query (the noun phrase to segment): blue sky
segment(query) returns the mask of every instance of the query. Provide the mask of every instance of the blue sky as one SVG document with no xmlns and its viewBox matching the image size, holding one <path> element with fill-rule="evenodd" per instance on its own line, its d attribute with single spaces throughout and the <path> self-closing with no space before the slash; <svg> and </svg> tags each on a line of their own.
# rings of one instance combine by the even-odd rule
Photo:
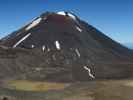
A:
<svg viewBox="0 0 133 100">
<path fill-rule="evenodd" d="M 2 37 L 16 30 L 24 25 L 35 17 L 46 11 L 59 11 L 66 10 L 71 11 L 75 13 L 90 24 L 94 26 L 104 33 L 109 36 L 115 40 L 120 42 L 121 43 L 133 43 L 133 28 L 130 26 L 133 26 L 133 0 L 0 0 L 0 37 Z"/>
</svg>

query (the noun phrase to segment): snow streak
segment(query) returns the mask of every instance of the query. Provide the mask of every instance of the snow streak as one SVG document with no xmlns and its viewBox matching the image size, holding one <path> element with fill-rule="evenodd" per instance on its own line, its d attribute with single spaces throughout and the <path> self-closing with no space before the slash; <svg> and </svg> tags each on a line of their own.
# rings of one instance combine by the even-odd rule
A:
<svg viewBox="0 0 133 100">
<path fill-rule="evenodd" d="M 13 47 L 14 49 L 16 47 L 22 42 L 26 39 L 32 34 L 30 33 L 28 34 L 18 41 Z"/>
<path fill-rule="evenodd" d="M 32 28 L 36 26 L 41 22 L 42 18 L 39 18 L 37 19 L 30 24 L 26 29 L 26 31 L 31 29 Z"/>
<path fill-rule="evenodd" d="M 94 79 L 95 77 L 91 72 L 90 68 L 89 68 L 86 66 L 84 66 L 84 69 L 88 71 L 89 76 Z"/>
</svg>

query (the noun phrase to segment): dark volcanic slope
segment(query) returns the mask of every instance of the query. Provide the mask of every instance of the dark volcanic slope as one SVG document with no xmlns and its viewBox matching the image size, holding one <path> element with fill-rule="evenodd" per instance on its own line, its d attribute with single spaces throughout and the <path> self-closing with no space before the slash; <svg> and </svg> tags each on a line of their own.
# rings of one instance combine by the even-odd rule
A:
<svg viewBox="0 0 133 100">
<path fill-rule="evenodd" d="M 1 74 L 1 77 L 5 77 L 5 73 L 9 73 L 15 77 L 21 78 L 46 80 L 55 81 L 86 81 L 91 79 L 108 78 L 127 78 L 133 76 L 133 52 L 119 44 L 114 41 L 106 36 L 90 25 L 81 20 L 76 16 L 70 13 L 66 12 L 50 13 L 48 12 L 43 14 L 32 22 L 24 27 L 2 39 L 1 45 L 9 47 L 8 48 L 2 47 L 0 51 L 0 68 L 4 70 Z M 14 72 L 13 67 L 15 70 Z"/>
</svg>

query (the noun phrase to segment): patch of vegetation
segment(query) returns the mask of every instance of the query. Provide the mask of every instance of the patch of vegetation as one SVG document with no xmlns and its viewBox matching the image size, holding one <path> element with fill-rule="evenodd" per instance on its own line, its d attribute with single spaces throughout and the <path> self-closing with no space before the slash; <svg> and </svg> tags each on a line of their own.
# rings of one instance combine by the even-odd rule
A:
<svg viewBox="0 0 133 100">
<path fill-rule="evenodd" d="M 46 82 L 38 82 L 34 81 L 22 80 L 11 80 L 13 81 L 9 81 L 7 84 L 7 87 L 10 89 L 20 90 L 25 91 L 42 91 L 57 90 L 61 90 L 68 86 L 70 84 L 60 83 Z"/>
</svg>

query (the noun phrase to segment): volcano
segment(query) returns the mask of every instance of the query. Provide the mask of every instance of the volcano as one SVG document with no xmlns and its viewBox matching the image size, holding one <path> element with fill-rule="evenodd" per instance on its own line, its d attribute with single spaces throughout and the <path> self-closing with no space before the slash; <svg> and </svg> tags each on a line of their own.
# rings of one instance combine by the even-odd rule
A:
<svg viewBox="0 0 133 100">
<path fill-rule="evenodd" d="M 21 79 L 54 81 L 63 82 L 82 81 L 86 81 L 100 79 L 110 79 L 133 78 L 133 51 L 132 51 L 113 40 L 105 35 L 101 32 L 78 17 L 74 13 L 67 12 L 61 11 L 63 12 L 47 12 L 42 14 L 31 22 L 20 29 L 10 34 L 1 40 L 0 45 L 0 78 L 3 79 L 8 78 Z"/>
</svg>

